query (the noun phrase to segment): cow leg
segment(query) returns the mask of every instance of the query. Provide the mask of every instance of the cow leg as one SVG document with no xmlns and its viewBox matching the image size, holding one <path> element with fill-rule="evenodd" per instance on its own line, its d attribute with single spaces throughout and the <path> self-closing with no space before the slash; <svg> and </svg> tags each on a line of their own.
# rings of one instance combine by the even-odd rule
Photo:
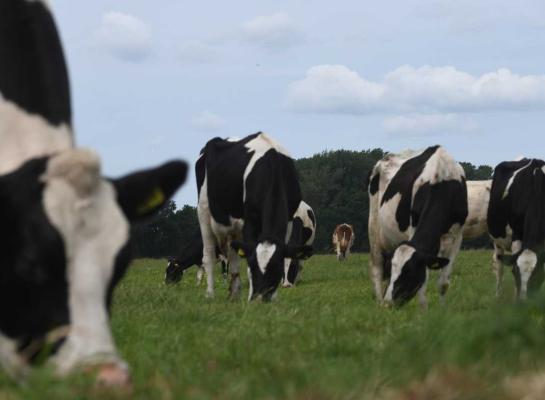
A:
<svg viewBox="0 0 545 400">
<path fill-rule="evenodd" d="M 503 278 L 504 266 L 500 258 L 500 257 L 504 255 L 504 249 L 494 243 L 493 264 L 493 269 L 495 273 L 496 277 L 496 297 L 501 297 L 503 290 Z"/>
<path fill-rule="evenodd" d="M 201 286 L 203 278 L 205 274 L 205 271 L 203 265 L 199 265 L 201 266 L 198 266 L 197 275 L 197 286 Z"/>
<path fill-rule="evenodd" d="M 200 202 L 197 210 L 199 222 L 203 243 L 203 257 L 202 264 L 207 276 L 207 290 L 206 295 L 209 299 L 214 297 L 214 273 L 213 269 L 216 261 L 216 246 L 217 248 L 216 238 L 212 230 L 210 213 L 207 204 L 200 204 Z"/>
<path fill-rule="evenodd" d="M 291 259 L 286 258 L 285 260 L 284 258 L 284 273 L 282 281 L 282 287 L 286 288 L 294 286 L 289 282 L 288 277 L 289 270 L 291 263 Z"/>
<path fill-rule="evenodd" d="M 374 285 L 375 297 L 378 302 L 381 303 L 383 299 L 383 289 L 382 285 L 383 277 L 383 272 L 384 258 L 381 252 L 375 249 L 370 252 L 369 267 L 369 275 Z"/>
<path fill-rule="evenodd" d="M 228 257 L 229 270 L 231 278 L 229 289 L 229 295 L 232 300 L 236 300 L 240 299 L 241 291 L 241 283 L 239 267 L 240 267 L 240 258 L 235 250 L 229 246 Z"/>
<path fill-rule="evenodd" d="M 426 277 L 424 283 L 418 292 L 418 297 L 420 306 L 423 311 L 427 311 L 428 307 L 427 297 L 426 296 L 428 279 L 429 277 L 429 273 L 427 269 L 426 270 Z"/>
</svg>

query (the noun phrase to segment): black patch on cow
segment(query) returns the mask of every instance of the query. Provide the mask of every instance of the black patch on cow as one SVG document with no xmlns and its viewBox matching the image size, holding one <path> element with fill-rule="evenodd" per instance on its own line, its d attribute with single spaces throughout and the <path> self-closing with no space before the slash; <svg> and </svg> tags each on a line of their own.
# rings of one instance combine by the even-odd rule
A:
<svg viewBox="0 0 545 400">
<path fill-rule="evenodd" d="M 398 223 L 400 231 L 404 232 L 409 228 L 411 211 L 412 197 L 412 192 L 415 181 L 422 173 L 428 160 L 435 154 L 439 146 L 428 147 L 423 153 L 404 162 L 399 169 L 388 185 L 381 201 L 381 206 L 391 199 L 397 194 L 401 194 L 401 198 L 396 213 L 396 219 Z"/>
<path fill-rule="evenodd" d="M 392 296 L 394 301 L 397 306 L 401 306 L 405 304 L 413 298 L 424 283 L 426 279 L 426 266 L 423 267 L 422 260 L 419 259 L 418 252 L 414 252 L 412 256 L 406 263 L 403 268 L 401 274 L 394 283 Z"/>
<path fill-rule="evenodd" d="M 252 156 L 244 145 L 257 137 L 258 133 L 236 142 L 232 142 L 219 138 L 211 139 L 202 151 L 202 155 L 195 166 L 199 195 L 206 176 L 210 210 L 211 214 L 215 221 L 226 226 L 230 225 L 230 217 L 237 218 L 244 218 L 243 185 L 243 179 L 245 170 Z"/>
<path fill-rule="evenodd" d="M 58 34 L 52 17 L 46 6 L 40 1 L 1 0 L 0 8 L 0 94 L 6 99 L 15 103 L 29 113 L 38 114 L 45 118 L 50 124 L 57 125 L 64 123 L 71 124 L 70 96 L 67 70 Z"/>
<path fill-rule="evenodd" d="M 439 254 L 440 246 L 440 240 L 441 236 L 447 233 L 454 224 L 464 225 L 468 212 L 467 189 L 465 178 L 460 181 L 454 180 L 442 181 L 433 185 L 426 183 L 420 187 L 415 195 L 411 214 L 412 224 L 416 231 L 410 241 L 410 244 L 418 250 L 433 255 Z"/>
<path fill-rule="evenodd" d="M 538 166 L 543 161 L 524 159 L 519 161 L 502 162 L 495 168 L 491 187 L 490 200 L 487 217 L 489 233 L 494 238 L 506 238 L 508 224 L 513 230 L 513 240 L 522 240 L 524 228 L 524 220 L 531 196 L 530 196 L 533 186 L 533 169 Z M 509 181 L 518 170 L 520 171 L 515 178 L 506 196 L 504 196 Z"/>
<path fill-rule="evenodd" d="M 66 262 L 62 237 L 49 221 L 42 204 L 44 184 L 39 180 L 46 170 L 47 158 L 42 158 L 29 161 L 12 173 L 0 177 L 0 242 L 2 246 L 0 253 L 0 331 L 9 337 L 25 341 L 30 341 L 42 337 L 48 332 L 69 322 L 68 295 L 68 287 L 66 279 Z"/>
<path fill-rule="evenodd" d="M 314 213 L 313 210 L 309 209 L 307 210 L 307 214 L 309 218 L 312 222 L 313 227 L 316 227 L 316 218 Z"/>
<path fill-rule="evenodd" d="M 372 177 L 369 184 L 369 192 L 371 196 L 375 195 L 379 190 L 380 176 L 380 174 L 378 173 L 373 176 Z"/>
</svg>

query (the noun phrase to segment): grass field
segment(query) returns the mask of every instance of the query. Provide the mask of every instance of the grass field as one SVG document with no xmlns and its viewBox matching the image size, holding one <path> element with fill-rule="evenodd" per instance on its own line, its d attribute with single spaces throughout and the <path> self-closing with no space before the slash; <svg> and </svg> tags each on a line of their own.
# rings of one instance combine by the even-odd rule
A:
<svg viewBox="0 0 545 400">
<path fill-rule="evenodd" d="M 507 399 L 504 387 L 506 377 L 543 367 L 545 359 L 545 336 L 544 301 L 539 299 L 520 305 L 512 305 L 512 278 L 507 272 L 504 298 L 497 300 L 494 295 L 495 279 L 490 266 L 491 254 L 486 251 L 468 251 L 460 254 L 445 308 L 439 305 L 436 286 L 432 283 L 428 290 L 430 306 L 428 312 L 421 312 L 415 300 L 401 310 L 383 310 L 375 304 L 367 274 L 367 255 L 354 255 L 345 263 L 339 264 L 333 256 L 316 256 L 307 262 L 302 282 L 297 288 L 281 290 L 278 300 L 270 305 L 227 302 L 227 284 L 218 276 L 216 300 L 205 300 L 205 288 L 195 286 L 195 271 L 187 274 L 181 284 L 170 288 L 163 285 L 164 261 L 140 260 L 135 263 L 116 293 L 112 324 L 119 350 L 131 366 L 134 382 L 133 395 L 97 391 L 85 377 L 75 377 L 63 382 L 53 380 L 47 370 L 37 371 L 24 386 L 16 386 L 0 374 L 0 399 L 83 399 L 87 398 L 188 399 L 372 399 L 381 397 L 390 389 L 404 388 L 407 399 L 425 399 L 417 394 L 419 381 L 440 385 L 439 390 L 448 390 L 449 385 L 460 391 L 459 397 L 433 396 L 425 398 Z"/>
</svg>

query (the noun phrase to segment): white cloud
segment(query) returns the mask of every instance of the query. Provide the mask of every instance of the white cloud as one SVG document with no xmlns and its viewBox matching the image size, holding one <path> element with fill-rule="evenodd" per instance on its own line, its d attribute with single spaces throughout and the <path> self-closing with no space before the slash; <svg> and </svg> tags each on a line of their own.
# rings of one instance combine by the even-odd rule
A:
<svg viewBox="0 0 545 400">
<path fill-rule="evenodd" d="M 475 125 L 472 121 L 455 114 L 410 114 L 408 115 L 400 115 L 385 118 L 383 122 L 383 128 L 386 133 L 393 134 L 402 134 L 412 136 L 453 133 L 465 133 L 475 130 Z"/>
<path fill-rule="evenodd" d="M 95 33 L 94 40 L 97 45 L 105 49 L 114 56 L 126 61 L 136 62 L 141 61 L 149 56 L 152 48 L 152 36 L 150 27 L 136 17 L 131 15 L 118 12 L 108 12 L 102 16 L 101 25 Z"/>
<path fill-rule="evenodd" d="M 209 111 L 203 111 L 192 118 L 191 123 L 192 127 L 196 130 L 201 131 L 216 131 L 222 128 L 225 124 L 225 120 L 218 115 Z"/>
<path fill-rule="evenodd" d="M 500 110 L 524 110 L 545 108 L 545 75 L 518 75 L 507 69 L 501 69 L 478 76 L 460 71 L 453 67 L 422 67 L 402 66 L 389 73 L 381 81 L 371 81 L 361 77 L 357 72 L 340 65 L 322 65 L 309 68 L 305 78 L 290 84 L 285 106 L 292 111 L 357 114 L 402 112 L 420 113 L 455 112 L 478 112 Z"/>
<path fill-rule="evenodd" d="M 180 59 L 183 63 L 192 64 L 203 64 L 212 63 L 218 60 L 219 56 L 218 52 L 216 48 L 205 43 L 200 41 L 187 41 L 180 44 L 178 50 L 178 54 Z"/>
<path fill-rule="evenodd" d="M 304 35 L 287 15 L 279 13 L 267 16 L 259 16 L 249 21 L 245 22 L 242 26 L 242 36 L 243 40 L 259 47 L 275 51 L 286 49 L 294 46 L 304 41 Z"/>
</svg>

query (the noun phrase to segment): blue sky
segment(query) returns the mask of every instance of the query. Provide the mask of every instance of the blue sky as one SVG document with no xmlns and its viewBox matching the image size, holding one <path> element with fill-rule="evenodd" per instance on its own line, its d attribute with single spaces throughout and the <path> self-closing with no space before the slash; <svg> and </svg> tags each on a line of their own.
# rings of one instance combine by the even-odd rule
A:
<svg viewBox="0 0 545 400">
<path fill-rule="evenodd" d="M 216 136 L 243 136 L 261 130 L 276 138 L 297 158 L 332 149 L 365 149 L 379 147 L 392 151 L 442 144 L 460 161 L 493 164 L 522 155 L 545 158 L 545 56 L 545 3 L 541 0 L 471 0 L 344 1 L 274 0 L 221 2 L 205 0 L 194 2 L 164 0 L 157 2 L 137 0 L 95 1 L 50 0 L 65 47 L 71 78 L 77 144 L 97 150 L 102 156 L 105 174 L 115 176 L 177 157 L 193 163 L 205 141 Z M 194 175 L 176 197 L 177 203 L 197 204 Z"/>
</svg>

